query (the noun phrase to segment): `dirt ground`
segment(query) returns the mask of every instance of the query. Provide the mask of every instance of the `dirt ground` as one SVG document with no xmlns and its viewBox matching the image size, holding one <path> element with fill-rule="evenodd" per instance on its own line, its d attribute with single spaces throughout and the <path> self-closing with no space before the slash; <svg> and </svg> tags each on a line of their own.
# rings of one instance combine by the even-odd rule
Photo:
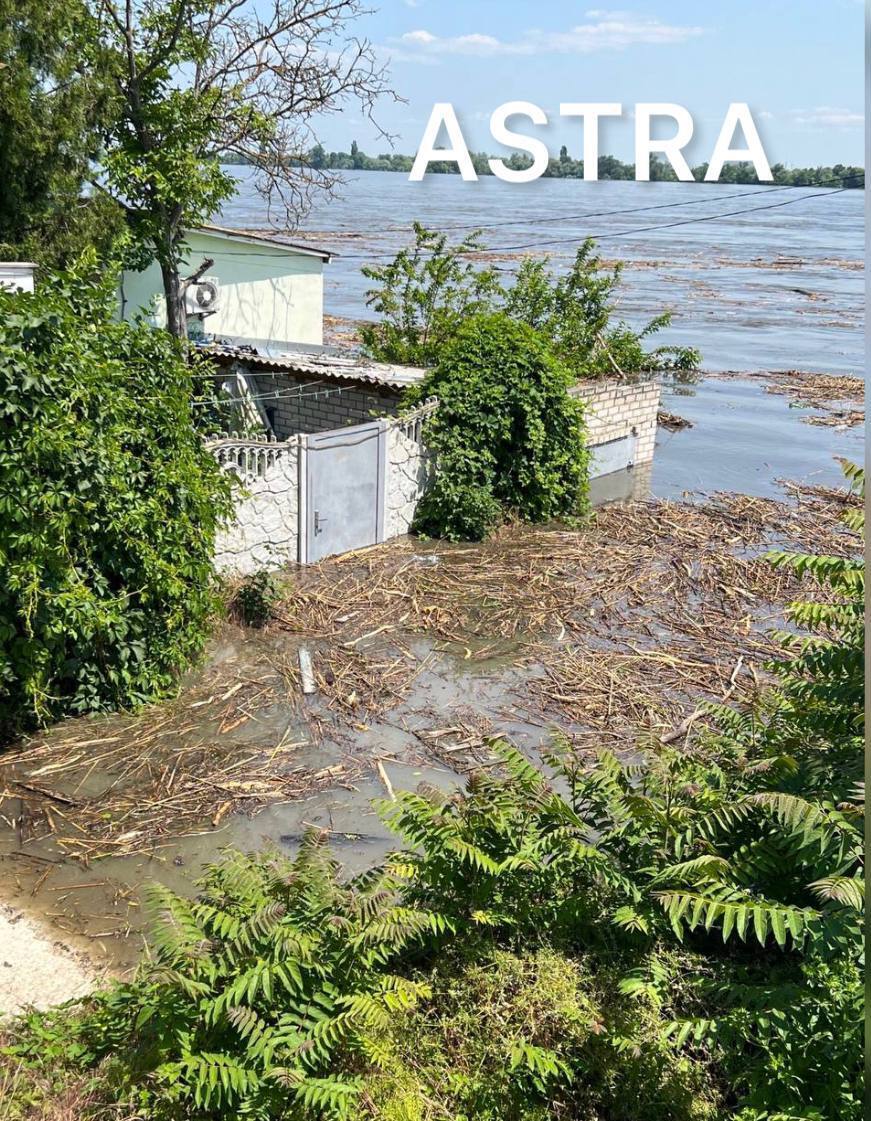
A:
<svg viewBox="0 0 871 1121">
<path fill-rule="evenodd" d="M 0 1014 L 13 1013 L 31 1004 L 41 1009 L 86 994 L 97 984 L 105 972 L 85 956 L 53 937 L 49 927 L 4 904 L 0 904 Z"/>
</svg>

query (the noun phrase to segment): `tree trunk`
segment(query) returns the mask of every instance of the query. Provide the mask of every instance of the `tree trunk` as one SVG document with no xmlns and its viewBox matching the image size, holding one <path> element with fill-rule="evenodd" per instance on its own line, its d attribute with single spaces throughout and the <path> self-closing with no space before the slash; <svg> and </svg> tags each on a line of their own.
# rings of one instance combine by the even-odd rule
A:
<svg viewBox="0 0 871 1121">
<path fill-rule="evenodd" d="M 170 256 L 161 258 L 160 262 L 166 306 L 166 328 L 171 334 L 180 339 L 187 339 L 187 328 L 181 284 L 177 262 Z"/>
</svg>

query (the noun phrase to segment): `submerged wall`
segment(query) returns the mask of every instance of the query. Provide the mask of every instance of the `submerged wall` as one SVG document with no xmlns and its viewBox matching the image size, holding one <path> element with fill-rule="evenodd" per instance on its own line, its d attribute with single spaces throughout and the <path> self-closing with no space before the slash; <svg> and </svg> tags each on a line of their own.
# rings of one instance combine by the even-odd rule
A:
<svg viewBox="0 0 871 1121">
<path fill-rule="evenodd" d="M 660 398 L 660 383 L 653 380 L 629 383 L 608 380 L 581 383 L 570 390 L 571 395 L 581 398 L 586 406 L 588 444 L 591 448 L 628 437 L 634 437 L 633 464 L 645 464 L 653 460 L 657 426 L 657 415 Z"/>
<path fill-rule="evenodd" d="M 299 437 L 281 443 L 253 440 L 226 439 L 212 441 L 208 446 L 223 468 L 237 477 L 240 485 L 233 519 L 219 531 L 216 542 L 214 563 L 217 571 L 247 575 L 259 569 L 276 569 L 297 561 L 299 540 Z"/>
</svg>

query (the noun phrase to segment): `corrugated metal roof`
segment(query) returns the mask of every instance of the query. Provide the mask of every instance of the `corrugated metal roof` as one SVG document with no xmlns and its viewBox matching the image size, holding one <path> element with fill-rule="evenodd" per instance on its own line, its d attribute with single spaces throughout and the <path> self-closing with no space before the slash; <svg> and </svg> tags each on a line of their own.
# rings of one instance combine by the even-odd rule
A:
<svg viewBox="0 0 871 1121">
<path fill-rule="evenodd" d="M 326 379 L 351 381 L 374 385 L 380 385 L 393 389 L 403 389 L 418 383 L 425 377 L 427 370 L 420 368 L 373 362 L 361 357 L 308 352 L 285 352 L 272 356 L 261 355 L 242 348 L 212 345 L 204 348 L 204 352 L 226 363 L 237 361 L 247 366 L 253 371 L 277 372 L 288 371 Z"/>
<path fill-rule="evenodd" d="M 266 246 L 304 254 L 317 256 L 328 262 L 335 255 L 332 251 L 308 244 L 294 241 L 271 231 L 237 229 L 208 224 L 196 227 L 196 232 L 202 233 L 246 244 Z"/>
</svg>

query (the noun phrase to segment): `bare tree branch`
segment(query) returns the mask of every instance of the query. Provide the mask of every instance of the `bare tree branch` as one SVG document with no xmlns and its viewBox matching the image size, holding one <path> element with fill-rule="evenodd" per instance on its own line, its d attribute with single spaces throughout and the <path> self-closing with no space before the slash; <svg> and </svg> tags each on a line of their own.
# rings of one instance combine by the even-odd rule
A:
<svg viewBox="0 0 871 1121">
<path fill-rule="evenodd" d="M 330 194 L 342 180 L 338 174 L 312 166 L 310 152 L 318 145 L 317 129 L 321 120 L 354 104 L 384 139 L 393 140 L 375 120 L 376 105 L 384 96 L 399 101 L 373 43 L 352 33 L 355 23 L 370 12 L 362 0 L 122 0 L 91 0 L 105 30 L 99 47 L 115 55 L 114 79 L 121 105 L 118 123 L 107 140 L 106 178 L 113 194 L 120 200 L 162 267 L 170 330 L 183 334 L 183 284 L 178 276 L 184 230 L 208 220 L 235 188 L 233 178 L 218 166 L 221 157 L 231 154 L 253 167 L 256 188 L 265 200 L 268 223 L 286 229 L 294 228 L 319 194 Z"/>
</svg>

